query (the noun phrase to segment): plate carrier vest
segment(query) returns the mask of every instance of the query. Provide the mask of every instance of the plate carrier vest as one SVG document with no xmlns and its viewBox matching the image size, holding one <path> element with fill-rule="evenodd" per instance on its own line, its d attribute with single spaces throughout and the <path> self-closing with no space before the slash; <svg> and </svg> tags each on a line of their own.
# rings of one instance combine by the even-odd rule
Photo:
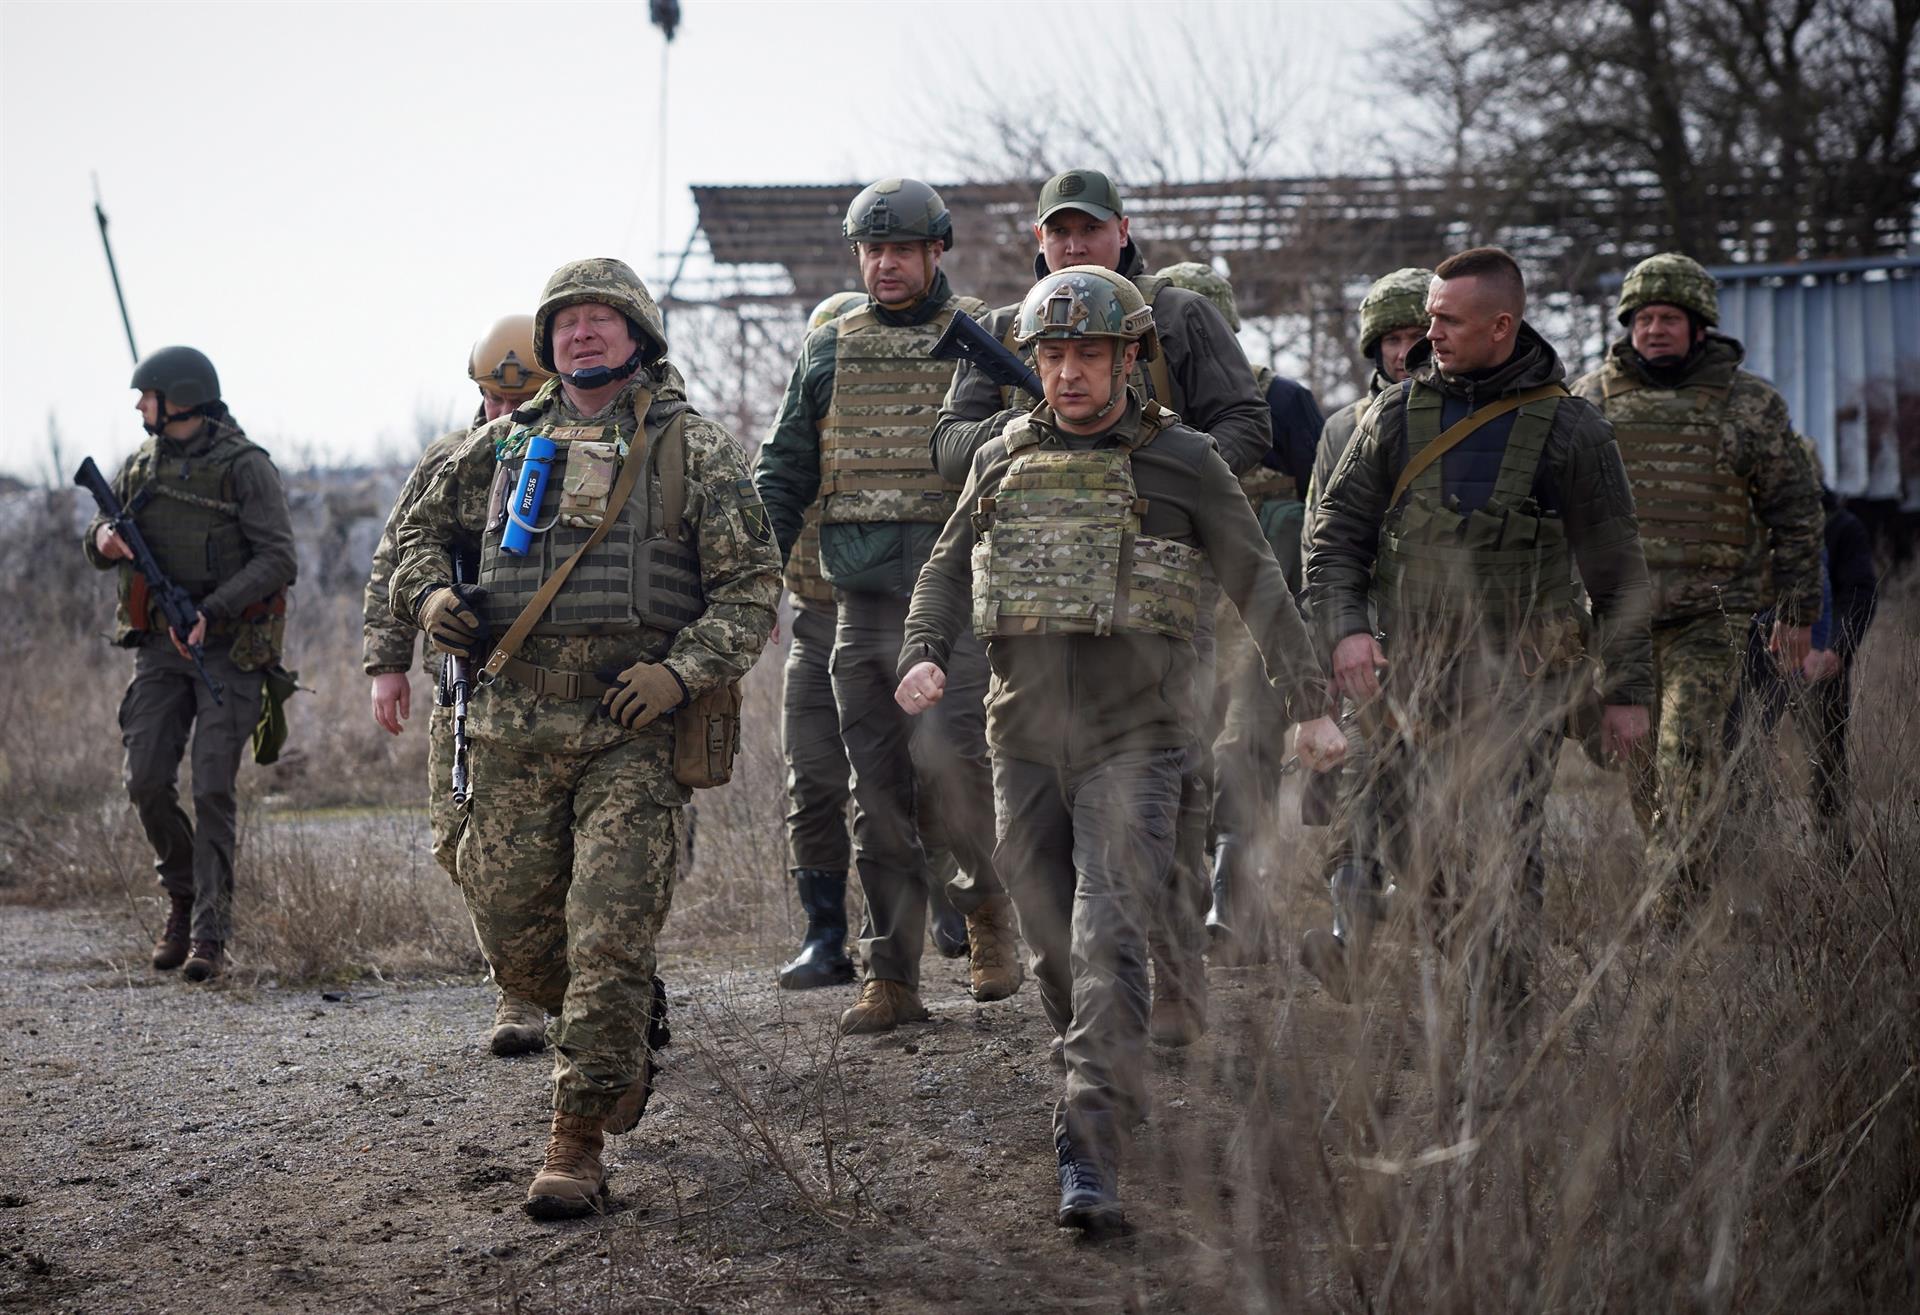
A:
<svg viewBox="0 0 1920 1315">
<path fill-rule="evenodd" d="M 131 458 L 125 483 L 129 504 L 144 491 L 149 495 L 134 520 L 165 575 L 198 603 L 246 566 L 251 554 L 239 520 L 240 504 L 235 500 L 234 467 L 245 454 L 262 450 L 230 423 L 208 420 L 218 431 L 204 452 L 184 457 L 170 441 L 153 437 Z M 165 632 L 168 624 L 143 580 L 128 564 L 119 570 L 119 629 L 129 643 L 137 631 Z M 227 630 L 209 621 L 210 634 Z"/>
</svg>

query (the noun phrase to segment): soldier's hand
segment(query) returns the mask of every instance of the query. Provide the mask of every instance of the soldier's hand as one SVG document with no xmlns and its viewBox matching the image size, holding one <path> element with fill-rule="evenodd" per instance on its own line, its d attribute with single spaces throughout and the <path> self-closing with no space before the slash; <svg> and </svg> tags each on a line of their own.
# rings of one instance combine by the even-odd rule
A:
<svg viewBox="0 0 1920 1315">
<path fill-rule="evenodd" d="M 1773 625 L 1769 642 L 1769 651 L 1774 655 L 1781 670 L 1789 674 L 1801 671 L 1811 649 L 1811 628 L 1807 626 L 1790 626 L 1776 620 Z"/>
<path fill-rule="evenodd" d="M 169 637 L 181 658 L 190 658 L 190 649 L 203 644 L 207 628 L 207 619 L 204 613 L 196 613 L 196 620 L 189 633 L 183 639 L 176 629 L 169 628 Z"/>
<path fill-rule="evenodd" d="M 403 672 L 388 672 L 373 677 L 371 684 L 372 715 L 377 724 L 391 734 L 400 734 L 402 723 L 410 718 L 411 684 L 408 674 Z"/>
<path fill-rule="evenodd" d="M 930 661 L 923 661 L 912 667 L 900 681 L 895 694 L 896 703 L 909 715 L 917 715 L 942 700 L 947 677 L 942 669 Z"/>
<path fill-rule="evenodd" d="M 1295 751 L 1301 763 L 1314 773 L 1323 773 L 1339 767 L 1345 760 L 1348 750 L 1348 740 L 1337 721 L 1330 715 L 1300 725 L 1296 736 Z"/>
<path fill-rule="evenodd" d="M 1380 692 L 1379 671 L 1388 665 L 1388 659 L 1374 636 L 1370 633 L 1360 632 L 1346 636 L 1336 646 L 1333 657 L 1333 676 L 1336 695 L 1361 700 L 1377 697 Z"/>
<path fill-rule="evenodd" d="M 103 523 L 95 534 L 95 547 L 100 556 L 109 559 L 131 560 L 134 554 L 123 538 L 109 525 Z"/>
<path fill-rule="evenodd" d="M 1646 707 L 1635 705 L 1608 705 L 1603 708 L 1601 724 L 1601 748 L 1603 757 L 1608 761 L 1623 761 L 1633 756 L 1650 732 L 1650 713 Z"/>
<path fill-rule="evenodd" d="M 602 706 L 614 720 L 631 729 L 642 728 L 687 702 L 687 692 L 675 673 L 665 665 L 641 661 L 621 671 L 601 700 Z"/>
<path fill-rule="evenodd" d="M 1839 654 L 1831 649 L 1817 649 L 1809 652 L 1802 666 L 1802 672 L 1807 682 L 1816 683 L 1835 678 L 1840 672 L 1842 663 Z"/>
<path fill-rule="evenodd" d="M 419 609 L 420 626 L 434 646 L 442 651 L 475 660 L 479 658 L 488 638 L 488 628 L 481 611 L 486 596 L 484 590 L 468 585 L 453 585 L 438 588 L 429 593 Z"/>
</svg>

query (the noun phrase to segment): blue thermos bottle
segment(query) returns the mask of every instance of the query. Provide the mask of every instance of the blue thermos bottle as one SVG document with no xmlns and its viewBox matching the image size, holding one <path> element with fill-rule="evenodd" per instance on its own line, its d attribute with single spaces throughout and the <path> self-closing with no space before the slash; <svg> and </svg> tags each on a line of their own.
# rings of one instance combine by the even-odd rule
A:
<svg viewBox="0 0 1920 1315">
<path fill-rule="evenodd" d="M 526 555 L 531 549 L 539 512 L 556 447 L 552 440 L 543 433 L 529 436 L 518 486 L 507 509 L 508 520 L 501 537 L 501 551 L 511 555 Z"/>
</svg>

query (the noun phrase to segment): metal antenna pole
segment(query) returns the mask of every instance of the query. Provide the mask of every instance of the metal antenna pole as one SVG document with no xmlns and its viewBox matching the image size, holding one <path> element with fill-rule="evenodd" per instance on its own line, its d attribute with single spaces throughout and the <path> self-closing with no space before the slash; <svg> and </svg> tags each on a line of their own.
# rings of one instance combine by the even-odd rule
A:
<svg viewBox="0 0 1920 1315">
<path fill-rule="evenodd" d="M 125 333 L 130 352 L 136 365 L 140 359 L 108 234 L 108 219 L 102 206 L 97 173 L 91 174 L 94 197 L 94 211 Z"/>
</svg>

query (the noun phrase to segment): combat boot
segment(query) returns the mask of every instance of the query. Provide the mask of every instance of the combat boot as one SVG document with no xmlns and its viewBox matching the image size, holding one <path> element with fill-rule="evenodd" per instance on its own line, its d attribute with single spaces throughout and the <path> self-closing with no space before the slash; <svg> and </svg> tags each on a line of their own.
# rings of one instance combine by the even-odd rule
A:
<svg viewBox="0 0 1920 1315">
<path fill-rule="evenodd" d="M 1124 1228 L 1124 1214 L 1117 1195 L 1117 1176 L 1096 1147 L 1081 1144 L 1067 1131 L 1063 1120 L 1056 1119 L 1055 1138 L 1061 1196 L 1056 1217 L 1056 1226 L 1082 1229 L 1090 1235 L 1116 1232 Z"/>
<path fill-rule="evenodd" d="M 498 994 L 493 1024 L 488 1045 L 494 1055 L 503 1057 L 541 1051 L 547 1044 L 545 1011 L 539 1005 L 501 990 Z"/>
<path fill-rule="evenodd" d="M 846 875 L 844 871 L 802 868 L 794 869 L 795 884 L 803 911 L 807 917 L 807 929 L 798 955 L 782 968 L 777 981 L 780 989 L 799 990 L 847 984 L 854 980 L 854 967 L 846 952 L 847 923 L 845 907 Z"/>
<path fill-rule="evenodd" d="M 936 948 L 943 958 L 954 959 L 967 955 L 970 950 L 967 922 L 947 898 L 943 884 L 936 881 L 929 889 L 929 910 L 931 935 Z"/>
<path fill-rule="evenodd" d="M 526 1213 L 539 1220 L 558 1220 L 606 1211 L 606 1173 L 599 1157 L 604 1145 L 603 1120 L 555 1111 L 542 1168 L 532 1180 L 524 1206 Z"/>
<path fill-rule="evenodd" d="M 1207 991 L 1204 976 L 1162 972 L 1155 975 L 1149 1021 L 1149 1037 L 1154 1044 L 1171 1047 L 1184 1047 L 1192 1044 L 1205 1035 L 1208 1026 Z"/>
<path fill-rule="evenodd" d="M 1017 992 L 1023 979 L 1011 904 L 1005 895 L 992 897 L 966 918 L 970 955 L 970 990 L 975 1001 L 986 1002 L 1007 998 Z"/>
<path fill-rule="evenodd" d="M 839 1028 L 842 1035 L 873 1034 L 891 1031 L 903 1023 L 925 1021 L 931 1016 L 915 990 L 904 983 L 882 979 L 869 979 L 863 984 L 858 1001 L 841 1016 Z"/>
<path fill-rule="evenodd" d="M 183 979 L 194 982 L 203 982 L 220 975 L 224 971 L 225 961 L 222 941 L 193 939 L 189 956 L 181 970 Z"/>
<path fill-rule="evenodd" d="M 1305 934 L 1300 953 L 1302 965 L 1319 981 L 1335 1001 L 1348 1004 L 1355 996 L 1372 930 L 1382 915 L 1381 900 L 1370 865 L 1347 861 L 1336 868 L 1330 880 L 1334 916 L 1332 931 L 1316 928 Z"/>
<path fill-rule="evenodd" d="M 152 967 L 159 971 L 169 971 L 179 968 L 188 956 L 193 900 L 191 896 L 170 895 L 170 910 L 164 926 L 153 948 Z"/>
</svg>

